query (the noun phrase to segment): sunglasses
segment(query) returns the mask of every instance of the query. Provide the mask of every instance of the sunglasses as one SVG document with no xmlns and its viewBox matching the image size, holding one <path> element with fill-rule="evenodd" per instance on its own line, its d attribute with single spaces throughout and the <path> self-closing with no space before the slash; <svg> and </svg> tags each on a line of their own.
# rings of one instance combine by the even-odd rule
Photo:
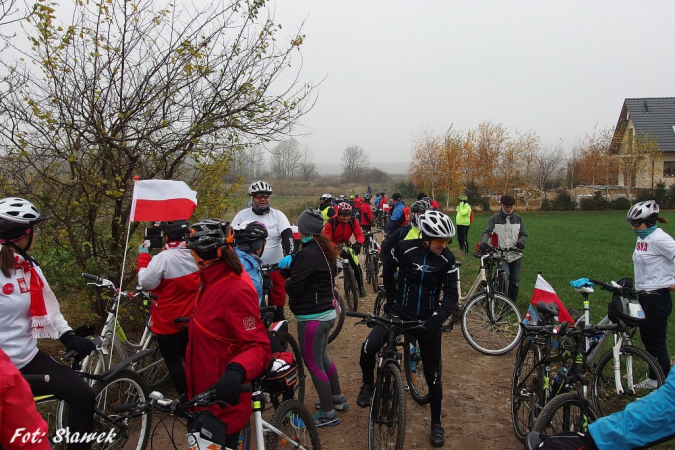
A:
<svg viewBox="0 0 675 450">
<path fill-rule="evenodd" d="M 632 221 L 630 222 L 631 226 L 636 228 L 642 225 L 644 222 L 640 221 Z"/>
<path fill-rule="evenodd" d="M 254 198 L 259 200 L 262 199 L 269 199 L 270 195 L 271 194 L 258 194 L 254 195 Z"/>
<path fill-rule="evenodd" d="M 450 241 L 450 239 L 446 239 L 441 238 L 437 239 L 432 239 L 431 242 L 436 245 L 447 245 Z"/>
</svg>

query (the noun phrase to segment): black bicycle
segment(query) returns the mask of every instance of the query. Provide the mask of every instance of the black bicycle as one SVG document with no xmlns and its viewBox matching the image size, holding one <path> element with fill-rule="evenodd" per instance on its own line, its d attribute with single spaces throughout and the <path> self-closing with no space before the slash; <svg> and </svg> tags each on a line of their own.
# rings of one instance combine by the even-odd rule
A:
<svg viewBox="0 0 675 450">
<path fill-rule="evenodd" d="M 347 312 L 348 316 L 359 318 L 363 320 L 358 323 L 370 326 L 383 325 L 388 329 L 386 344 L 380 349 L 374 389 L 369 416 L 368 437 L 369 450 L 380 449 L 389 449 L 402 450 L 404 445 L 406 419 L 404 389 L 400 368 L 401 354 L 397 348 L 403 346 L 400 337 L 403 333 L 424 328 L 424 321 L 416 320 L 406 321 L 393 317 L 383 317 L 375 315 L 356 312 Z"/>
<path fill-rule="evenodd" d="M 364 234 L 365 238 L 365 242 L 363 247 L 365 256 L 365 267 L 366 283 L 371 285 L 374 292 L 377 292 L 379 283 L 381 265 L 380 256 L 380 247 L 375 239 L 374 235 L 382 232 L 382 230 L 375 230 L 377 231 L 365 232 Z"/>
</svg>

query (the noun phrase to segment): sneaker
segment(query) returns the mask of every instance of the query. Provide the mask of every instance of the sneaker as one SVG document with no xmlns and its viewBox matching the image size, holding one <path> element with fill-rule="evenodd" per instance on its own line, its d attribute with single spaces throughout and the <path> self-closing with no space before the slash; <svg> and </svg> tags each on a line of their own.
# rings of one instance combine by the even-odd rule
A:
<svg viewBox="0 0 675 450">
<path fill-rule="evenodd" d="M 340 420 L 337 415 L 337 413 L 334 409 L 332 412 L 333 413 L 321 411 L 311 415 L 313 421 L 314 421 L 317 428 L 328 426 L 334 426 L 339 424 Z"/>
<path fill-rule="evenodd" d="M 332 397 L 332 401 L 334 409 L 337 410 L 346 410 L 349 408 L 349 404 L 346 399 L 347 398 L 343 395 L 338 396 L 340 397 Z M 316 409 L 321 409 L 320 406 L 321 406 L 320 401 L 316 401 L 315 404 Z"/>
<path fill-rule="evenodd" d="M 432 447 L 442 447 L 444 444 L 444 430 L 440 424 L 432 424 L 431 431 L 431 436 L 430 436 Z"/>
<path fill-rule="evenodd" d="M 357 397 L 357 405 L 363 408 L 367 407 L 371 405 L 371 400 L 373 393 L 373 386 L 369 385 L 363 384 L 360 389 L 359 395 Z"/>
<path fill-rule="evenodd" d="M 636 385 L 635 384 L 635 388 L 644 389 L 649 389 L 653 390 L 658 388 L 658 382 L 648 377 L 646 379 Z"/>
</svg>

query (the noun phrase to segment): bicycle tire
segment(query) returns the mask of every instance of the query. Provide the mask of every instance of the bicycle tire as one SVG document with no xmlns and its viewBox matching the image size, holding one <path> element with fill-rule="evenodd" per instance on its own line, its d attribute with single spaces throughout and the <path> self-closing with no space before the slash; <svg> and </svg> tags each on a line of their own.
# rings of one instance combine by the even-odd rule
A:
<svg viewBox="0 0 675 450">
<path fill-rule="evenodd" d="M 379 280 L 380 274 L 379 276 L 381 264 L 379 254 L 375 254 L 377 255 L 373 255 L 373 277 L 371 281 L 372 283 L 373 290 L 374 292 L 378 292 Z"/>
<path fill-rule="evenodd" d="M 372 401 L 369 415 L 368 438 L 369 450 L 391 449 L 402 450 L 404 445 L 406 416 L 404 390 L 400 370 L 394 363 L 388 362 L 384 367 L 381 373 L 381 377 L 376 382 L 380 387 L 379 393 L 377 385 Z"/>
<path fill-rule="evenodd" d="M 542 365 L 536 370 L 535 366 L 542 358 L 541 348 L 532 342 L 524 341 L 518 351 L 512 379 L 511 396 L 511 414 L 514 431 L 519 440 L 524 441 L 527 435 L 533 428 L 543 396 L 544 378 L 545 374 Z"/>
<path fill-rule="evenodd" d="M 151 334 L 148 339 L 148 343 L 145 348 L 153 350 L 152 354 L 133 365 L 133 370 L 141 375 L 146 384 L 150 390 L 157 390 L 169 380 L 169 373 L 160 350 L 158 341 L 155 335 Z"/>
<path fill-rule="evenodd" d="M 617 394 L 614 376 L 614 360 L 612 350 L 603 355 L 599 361 L 592 380 L 591 389 L 593 405 L 597 413 L 601 416 L 624 410 L 628 404 L 653 392 L 653 388 L 639 387 L 638 384 L 646 378 L 651 371 L 656 374 L 657 387 L 664 385 L 665 379 L 663 372 L 655 358 L 644 349 L 630 345 L 625 345 L 620 348 L 619 356 L 621 371 L 625 370 L 629 356 L 632 363 L 633 389 L 626 385 L 628 374 L 622 373 L 621 378 L 624 394 Z"/>
<path fill-rule="evenodd" d="M 415 352 L 415 357 L 411 351 L 411 344 L 416 343 L 411 335 L 404 333 L 404 365 L 408 390 L 415 401 L 420 405 L 424 405 L 430 403 L 429 388 L 424 373 L 424 366 L 419 352 Z M 439 364 L 439 377 L 442 373 L 442 355 Z"/>
<path fill-rule="evenodd" d="M 367 251 L 365 256 L 365 260 L 364 264 L 365 268 L 365 282 L 370 285 L 372 283 L 373 273 L 374 268 L 373 267 L 373 255 L 368 251 Z"/>
<path fill-rule="evenodd" d="M 237 446 L 237 450 L 250 450 L 251 438 L 251 421 L 250 418 L 244 427 L 240 432 L 239 440 Z"/>
<path fill-rule="evenodd" d="M 298 400 L 300 403 L 304 403 L 305 389 L 305 381 L 306 379 L 305 370 L 302 357 L 299 346 L 295 338 L 290 333 L 283 331 L 277 331 L 273 334 L 287 351 L 292 353 L 295 360 L 296 360 L 298 369 L 298 384 L 294 391 L 294 399 Z"/>
<path fill-rule="evenodd" d="M 351 291 L 349 285 L 349 273 L 348 275 L 349 270 L 345 266 L 342 273 L 343 285 L 343 291 L 345 295 L 344 299 L 349 310 L 353 312 L 353 300 Z"/>
<path fill-rule="evenodd" d="M 589 429 L 587 425 L 598 419 L 598 415 L 589 402 L 580 397 L 578 391 L 571 391 L 556 396 L 548 402 L 537 418 L 532 431 L 549 435 L 556 434 L 562 432 L 585 432 Z"/>
<path fill-rule="evenodd" d="M 352 293 L 353 301 L 353 311 L 357 311 L 359 304 L 360 293 L 354 270 L 350 268 L 349 273 L 349 285 Z"/>
<path fill-rule="evenodd" d="M 300 443 L 304 448 L 311 449 L 320 450 L 321 446 L 318 432 L 309 412 L 303 404 L 295 400 L 285 400 L 279 407 L 273 415 L 269 423 L 290 438 L 296 443 Z M 265 429 L 265 449 L 275 449 L 292 448 L 285 438 L 281 438 L 271 431 Z"/>
<path fill-rule="evenodd" d="M 483 354 L 492 355 L 502 355 L 516 347 L 522 335 L 522 330 L 519 324 L 523 320 L 515 303 L 507 297 L 499 293 L 492 293 L 490 298 L 483 292 L 477 294 L 468 301 L 462 311 L 461 320 L 461 328 L 465 338 L 472 347 Z"/>
<path fill-rule="evenodd" d="M 359 292 L 356 286 L 356 281 L 354 273 L 351 265 L 345 264 L 343 271 L 343 283 L 346 302 L 350 311 L 356 311 L 358 307 Z"/>
<path fill-rule="evenodd" d="M 383 308 L 384 304 L 386 301 L 386 296 L 384 292 L 380 291 L 377 296 L 374 305 L 374 309 L 373 311 L 374 315 L 380 316 L 383 315 Z"/>
<path fill-rule="evenodd" d="M 340 307 L 340 311 L 336 311 L 336 316 L 337 314 L 335 325 L 328 339 L 328 343 L 332 342 L 336 339 L 340 332 L 343 327 L 346 315 L 346 311 L 345 307 L 344 302 L 338 291 L 334 289 L 334 295 L 337 300 Z"/>
</svg>

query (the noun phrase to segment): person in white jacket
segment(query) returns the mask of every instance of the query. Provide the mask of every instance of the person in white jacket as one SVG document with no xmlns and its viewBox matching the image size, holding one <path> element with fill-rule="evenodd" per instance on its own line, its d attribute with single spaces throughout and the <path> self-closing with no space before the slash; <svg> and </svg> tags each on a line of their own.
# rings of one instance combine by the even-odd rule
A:
<svg viewBox="0 0 675 450">
<path fill-rule="evenodd" d="M 79 359 L 86 357 L 96 347 L 91 341 L 75 334 L 62 315 L 56 298 L 39 266 L 26 252 L 32 249 L 37 225 L 47 220 L 48 216 L 41 214 L 31 202 L 21 198 L 12 197 L 0 200 L 0 284 L 2 293 L 0 297 L 0 347 L 9 357 L 12 363 L 24 374 L 50 375 L 50 383 L 38 382 L 30 384 L 34 395 L 52 394 L 69 404 L 68 425 L 70 432 L 88 433 L 92 431 L 93 425 L 95 394 L 83 378 L 70 368 L 58 362 L 37 348 L 37 338 L 59 339 L 66 347 L 66 351 L 75 350 Z M 90 444 L 70 444 L 70 450 L 90 449 Z"/>
</svg>

